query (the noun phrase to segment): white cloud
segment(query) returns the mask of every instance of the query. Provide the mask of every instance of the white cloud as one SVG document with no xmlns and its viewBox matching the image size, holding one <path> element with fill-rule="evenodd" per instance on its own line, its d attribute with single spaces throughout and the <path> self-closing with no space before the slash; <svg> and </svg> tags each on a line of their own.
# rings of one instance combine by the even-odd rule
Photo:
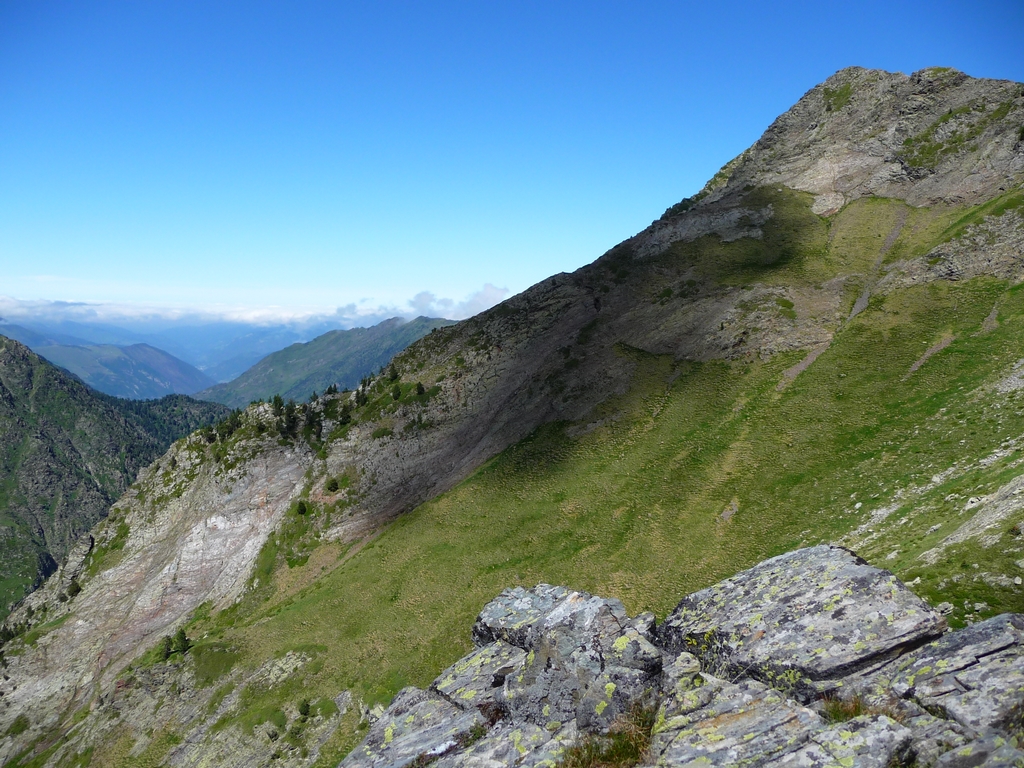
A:
<svg viewBox="0 0 1024 768">
<path fill-rule="evenodd" d="M 473 293 L 461 302 L 456 303 L 452 299 L 444 298 L 439 298 L 431 292 L 423 291 L 415 295 L 408 303 L 418 315 L 438 316 L 458 320 L 473 316 L 495 305 L 504 299 L 509 293 L 508 288 L 499 288 L 487 282 L 480 290 Z"/>
<path fill-rule="evenodd" d="M 396 316 L 411 318 L 422 315 L 459 320 L 472 316 L 497 304 L 509 294 L 509 290 L 488 283 L 461 301 L 440 297 L 429 291 L 422 291 L 400 305 L 365 299 L 330 310 L 322 307 L 296 308 L 277 306 L 224 306 L 182 307 L 124 303 L 39 300 L 22 300 L 0 295 L 0 319 L 9 322 L 68 322 L 116 325 L 130 327 L 146 326 L 150 328 L 228 322 L 262 326 L 281 325 L 300 327 L 328 324 L 337 328 L 366 327 Z"/>
</svg>

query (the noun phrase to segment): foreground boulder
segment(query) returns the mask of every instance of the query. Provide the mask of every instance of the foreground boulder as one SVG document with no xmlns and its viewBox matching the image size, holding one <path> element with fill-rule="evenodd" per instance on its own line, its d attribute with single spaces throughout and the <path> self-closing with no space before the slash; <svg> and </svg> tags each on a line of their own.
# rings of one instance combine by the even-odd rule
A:
<svg viewBox="0 0 1024 768">
<path fill-rule="evenodd" d="M 808 695 L 813 697 L 814 683 L 836 679 L 898 655 L 904 650 L 941 635 L 947 623 L 890 573 L 873 567 L 852 553 L 839 547 L 824 545 L 777 556 L 731 578 L 684 598 L 657 631 L 663 648 L 676 653 L 685 650 L 696 654 L 706 668 L 726 677 L 744 676 L 789 689 L 809 689 Z"/>
<path fill-rule="evenodd" d="M 550 585 L 507 590 L 483 608 L 472 632 L 477 649 L 446 670 L 425 690 L 405 688 L 371 728 L 368 737 L 340 764 L 345 768 L 425 768 L 554 767 L 570 747 L 586 739 L 599 745 L 627 719 L 649 722 L 649 745 L 640 763 L 655 766 L 977 766 L 1024 766 L 1024 615 L 1006 615 L 945 635 L 945 621 L 888 572 L 872 567 L 845 548 L 821 546 L 785 554 L 683 599 L 662 625 L 656 627 L 650 613 L 631 619 L 620 602 Z"/>
</svg>

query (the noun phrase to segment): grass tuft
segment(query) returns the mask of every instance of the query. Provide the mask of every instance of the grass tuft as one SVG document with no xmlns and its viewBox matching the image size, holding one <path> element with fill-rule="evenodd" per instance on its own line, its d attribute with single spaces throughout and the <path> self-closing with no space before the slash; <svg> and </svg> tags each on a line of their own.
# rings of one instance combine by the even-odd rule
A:
<svg viewBox="0 0 1024 768">
<path fill-rule="evenodd" d="M 637 705 L 632 708 L 630 712 L 617 719 L 610 729 L 607 736 L 587 735 L 566 750 L 558 764 L 559 768 L 630 768 L 644 761 L 648 754 L 655 717 L 655 710 Z"/>
<path fill-rule="evenodd" d="M 868 705 L 861 696 L 857 695 L 850 698 L 842 699 L 835 697 L 827 697 L 823 700 L 821 714 L 828 723 L 842 723 L 865 715 L 872 716 L 884 715 L 900 723 L 906 722 L 906 715 L 895 707 L 889 706 Z"/>
</svg>

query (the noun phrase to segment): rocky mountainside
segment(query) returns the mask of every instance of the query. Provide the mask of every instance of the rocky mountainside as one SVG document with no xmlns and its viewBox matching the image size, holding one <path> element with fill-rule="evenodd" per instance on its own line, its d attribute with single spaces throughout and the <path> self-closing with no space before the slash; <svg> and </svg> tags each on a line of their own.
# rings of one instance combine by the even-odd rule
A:
<svg viewBox="0 0 1024 768">
<path fill-rule="evenodd" d="M 0 607 L 5 616 L 10 604 L 55 570 L 77 540 L 105 515 L 111 504 L 126 490 L 141 469 L 166 450 L 173 440 L 225 414 L 225 408 L 179 396 L 146 403 L 130 403 L 100 395 L 11 339 L 0 337 L 0 514 L 3 557 L 0 568 Z"/>
<path fill-rule="evenodd" d="M 197 397 L 239 408 L 258 400 L 269 400 L 275 395 L 299 401 L 307 399 L 312 392 L 322 392 L 332 386 L 341 389 L 355 389 L 365 377 L 376 373 L 407 346 L 435 329 L 451 325 L 452 321 L 442 319 L 421 317 L 408 321 L 395 317 L 369 328 L 330 331 L 306 343 L 296 343 L 267 356 L 232 381 L 214 386 L 197 393 Z"/>
<path fill-rule="evenodd" d="M 72 559 L 13 614 L 0 693 L 0 758 L 13 764 L 248 764 L 334 765 L 366 735 L 365 724 L 405 685 L 424 687 L 468 648 L 464 628 L 484 603 L 504 587 L 548 582 L 615 596 L 632 612 L 669 613 L 680 598 L 783 551 L 837 541 L 893 571 L 958 628 L 1022 608 L 1024 447 L 1024 135 L 1024 86 L 933 68 L 910 76 L 853 68 L 812 89 L 697 195 L 674 206 L 648 228 L 571 275 L 557 275 L 477 317 L 426 335 L 354 392 L 324 394 L 296 407 L 261 404 L 177 443 L 144 473 L 94 532 L 95 551 Z M 795 709 L 805 744 L 824 737 L 815 718 Z M 723 686 L 737 682 L 705 660 L 696 672 Z M 182 629 L 195 647 L 166 650 L 162 639 Z M 801 678 L 798 699 L 825 694 Z M 922 636 L 877 651 L 910 651 Z M 82 592 L 61 603 L 72 577 Z M 749 685 L 739 696 L 776 696 Z M 778 573 L 779 590 L 798 573 Z M 864 672 L 859 662 L 835 675 Z"/>
</svg>

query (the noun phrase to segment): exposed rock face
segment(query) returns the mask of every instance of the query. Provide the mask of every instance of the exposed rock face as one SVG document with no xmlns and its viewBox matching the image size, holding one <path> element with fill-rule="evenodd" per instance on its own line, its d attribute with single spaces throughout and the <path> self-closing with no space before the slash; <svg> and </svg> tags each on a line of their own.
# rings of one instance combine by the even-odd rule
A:
<svg viewBox="0 0 1024 768">
<path fill-rule="evenodd" d="M 794 107 L 778 118 L 752 148 L 739 157 L 730 169 L 729 185 L 777 183 L 816 195 L 815 213 L 836 210 L 851 200 L 868 195 L 901 198 L 916 206 L 941 202 L 976 203 L 996 195 L 1005 186 L 1006 176 L 1024 172 L 1024 158 L 1017 149 L 1019 138 L 1002 119 L 1022 97 L 1021 85 L 1009 81 L 977 80 L 949 68 L 931 68 L 909 75 L 853 67 L 842 70 L 807 93 Z M 972 141 L 987 148 L 965 164 L 958 150 Z M 724 188 L 711 196 L 719 199 L 725 192 Z"/>
<path fill-rule="evenodd" d="M 700 658 L 705 668 L 727 677 L 742 674 L 768 683 L 796 688 L 841 677 L 864 668 L 941 633 L 946 623 L 937 613 L 923 608 L 921 601 L 892 574 L 872 567 L 855 555 L 838 547 L 821 546 L 775 557 L 739 575 L 685 598 L 658 629 L 659 644 L 672 651 L 690 651 Z"/>
<path fill-rule="evenodd" d="M 473 630 L 474 640 L 504 642 L 528 652 L 516 672 L 504 672 L 502 697 L 514 717 L 554 731 L 573 719 L 582 727 L 605 728 L 616 716 L 626 711 L 632 702 L 641 699 L 661 671 L 661 654 L 630 620 L 621 603 L 542 584 L 529 592 L 520 588 L 502 594 L 483 610 Z"/>
<path fill-rule="evenodd" d="M 943 620 L 888 572 L 874 568 L 842 548 L 821 546 L 782 555 L 687 598 L 654 633 L 649 616 L 629 618 L 619 602 L 547 585 L 506 591 L 483 608 L 472 632 L 477 649 L 441 674 L 427 691 L 405 688 L 373 726 L 367 739 L 340 764 L 343 768 L 437 764 L 441 766 L 552 766 L 579 738 L 606 733 L 635 706 L 657 709 L 646 765 L 667 766 L 891 766 L 895 765 L 1024 766 L 1019 740 L 1024 739 L 1024 615 L 1009 614 L 929 642 L 944 630 Z M 838 723 L 829 721 L 825 702 L 858 701 L 864 711 Z M 829 679 L 828 694 L 816 693 L 812 682 Z"/>
<path fill-rule="evenodd" d="M 939 712 L 963 725 L 980 731 L 987 728 L 1011 729 L 1023 725 L 1021 705 L 1024 700 L 1024 614 L 1004 614 L 945 636 L 901 660 L 891 681 L 892 690 L 902 697 L 912 699 L 931 712 Z"/>
<path fill-rule="evenodd" d="M 258 452 L 258 458 L 233 467 L 230 454 L 222 464 L 201 460 L 207 443 L 199 433 L 176 444 L 163 459 L 143 472 L 138 485 L 115 505 L 96 543 L 107 552 L 107 567 L 88 580 L 71 603 L 60 604 L 53 599 L 61 578 L 51 579 L 43 589 L 30 595 L 23 609 L 48 603 L 50 619 L 72 618 L 38 639 L 31 652 L 9 658 L 0 687 L 0 714 L 34 709 L 42 725 L 54 725 L 67 707 L 81 705 L 98 691 L 107 690 L 140 649 L 152 646 L 164 634 L 172 633 L 200 604 L 208 601 L 215 609 L 225 608 L 241 595 L 250 579 L 251 565 L 302 483 L 311 459 L 308 448 Z M 146 491 L 166 494 L 160 515 L 154 517 Z M 251 451 L 258 438 L 236 446 L 240 452 Z M 49 702 L 46 708 L 32 706 L 39 701 Z M 176 474 L 167 471 L 173 464 Z"/>
</svg>

